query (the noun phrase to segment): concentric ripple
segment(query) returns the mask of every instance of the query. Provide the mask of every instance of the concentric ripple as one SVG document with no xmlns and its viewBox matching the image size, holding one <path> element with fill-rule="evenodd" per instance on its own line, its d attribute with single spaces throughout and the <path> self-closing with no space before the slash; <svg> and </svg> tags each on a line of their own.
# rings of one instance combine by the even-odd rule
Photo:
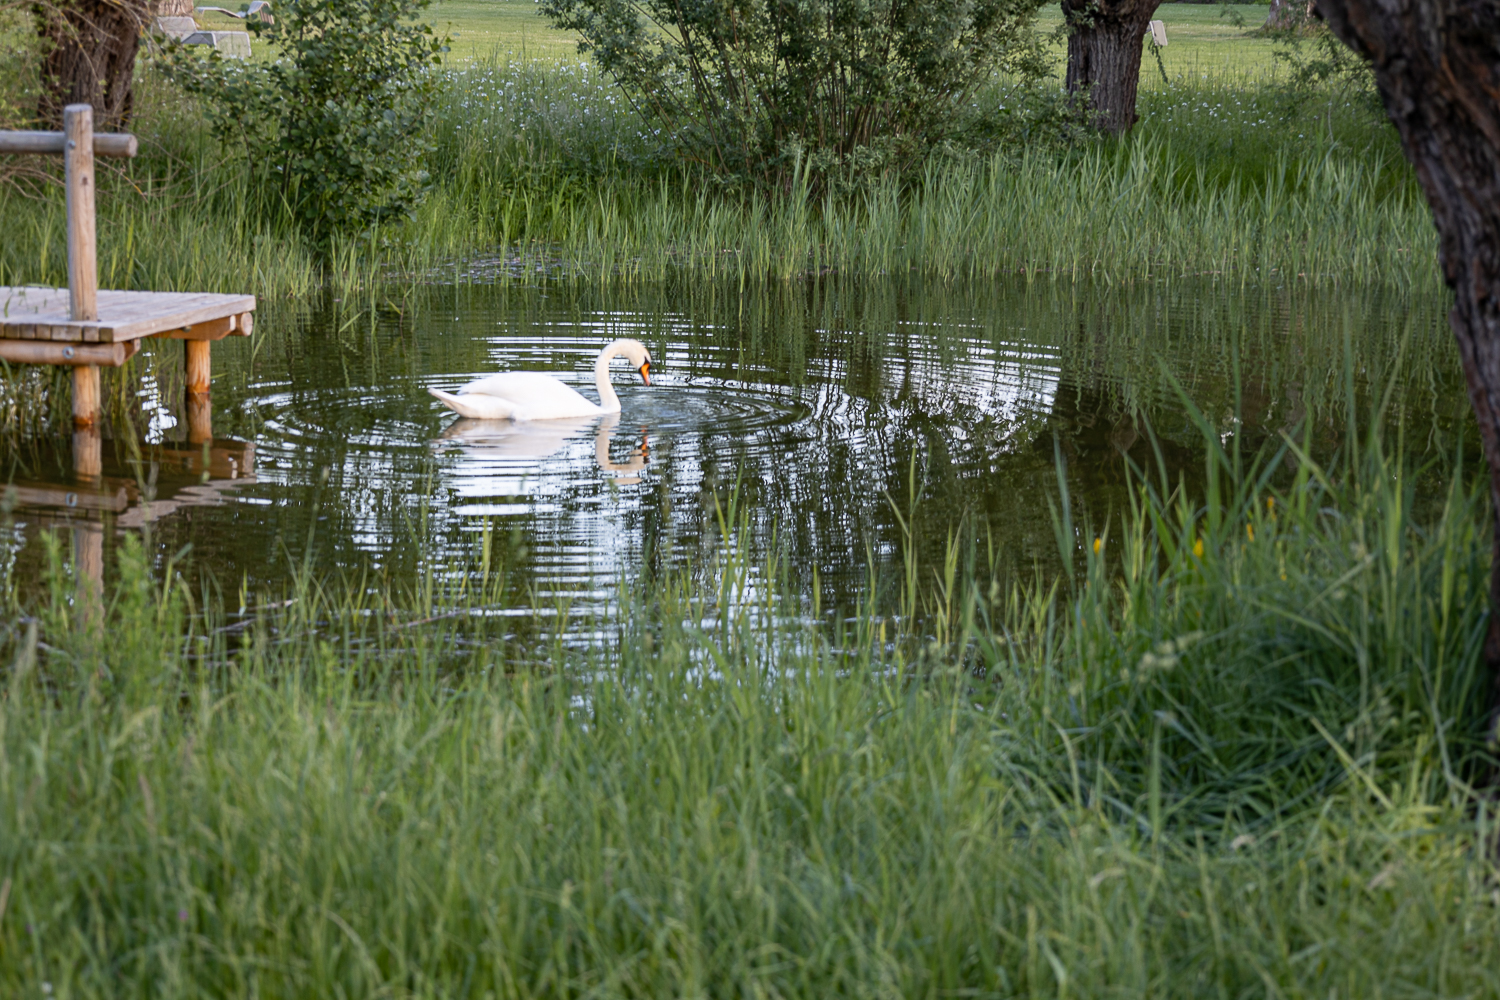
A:
<svg viewBox="0 0 1500 1000">
<path fill-rule="evenodd" d="M 1028 575 L 1060 558 L 1052 519 L 1061 457 L 1079 524 L 1128 507 L 1119 454 L 1176 471 L 1200 469 L 1199 432 L 1179 404 L 1184 387 L 1204 414 L 1225 415 L 1241 404 L 1262 433 L 1278 434 L 1308 411 L 1341 356 L 1271 300 L 1206 286 L 1122 290 L 1108 310 L 1096 298 L 1023 283 L 925 286 L 898 281 L 860 286 L 697 287 L 648 289 L 425 287 L 376 308 L 333 300 L 262 303 L 254 338 L 215 344 L 211 448 L 189 440 L 176 344 L 152 344 L 134 364 L 141 441 L 106 442 L 104 482 L 85 497 L 60 461 L 12 461 L 0 507 L 0 579 L 41 579 L 40 530 L 87 516 L 96 540 L 145 522 L 162 565 L 183 550 L 227 592 L 274 595 L 308 571 L 389 588 L 470 586 L 480 564 L 503 581 L 495 613 L 545 595 L 586 603 L 634 574 L 702 566 L 723 550 L 723 523 L 748 532 L 751 562 L 774 549 L 807 584 L 816 572 L 827 608 L 861 601 L 871 560 L 899 559 L 909 545 L 940 562 L 960 525 L 983 532 L 983 557 Z M 598 349 L 619 336 L 643 340 L 654 355 L 650 387 L 622 363 L 613 374 L 623 412 L 594 420 L 523 424 L 462 422 L 427 393 L 499 371 L 551 371 L 590 397 Z M 1380 302 L 1347 301 L 1363 328 L 1396 344 L 1403 337 Z M 1461 383 L 1454 375 L 1455 414 L 1466 420 Z M 1440 307 L 1424 312 L 1442 345 Z"/>
<path fill-rule="evenodd" d="M 900 323 L 872 353 L 860 331 L 846 331 L 801 360 L 753 350 L 710 323 L 678 315 L 619 312 L 523 316 L 457 310 L 452 319 L 432 317 L 415 333 L 423 351 L 398 375 L 357 382 L 348 361 L 315 358 L 289 378 L 252 383 L 237 405 L 257 422 L 260 500 L 300 496 L 317 507 L 349 561 L 356 552 L 378 566 L 406 562 L 446 568 L 463 565 L 479 534 L 502 529 L 524 551 L 528 577 L 550 592 L 597 593 L 647 561 L 691 562 L 708 556 L 719 542 L 719 516 L 731 497 L 742 503 L 755 538 L 772 538 L 825 575 L 860 571 L 871 537 L 889 521 L 889 505 L 915 449 L 929 454 L 936 441 L 950 462 L 979 469 L 1027 439 L 1026 422 L 1049 410 L 1058 382 L 1055 356 L 1032 345 L 997 342 L 991 333 L 951 323 L 939 339 L 921 322 Z M 494 371 L 548 370 L 592 398 L 592 363 L 601 344 L 624 335 L 647 341 L 655 358 L 652 386 L 643 386 L 624 365 L 613 373 L 622 412 L 598 419 L 520 423 L 458 419 L 427 394 L 428 387 L 453 388 Z"/>
</svg>

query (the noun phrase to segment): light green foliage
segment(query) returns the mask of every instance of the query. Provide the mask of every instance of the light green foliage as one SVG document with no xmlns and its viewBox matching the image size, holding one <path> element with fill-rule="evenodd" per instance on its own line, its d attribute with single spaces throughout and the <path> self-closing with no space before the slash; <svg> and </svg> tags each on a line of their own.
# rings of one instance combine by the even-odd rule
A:
<svg viewBox="0 0 1500 1000">
<path fill-rule="evenodd" d="M 437 83 L 431 72 L 446 44 L 426 24 L 410 21 L 427 6 L 428 0 L 295 0 L 277 7 L 275 23 L 248 20 L 246 25 L 275 48 L 277 59 L 244 63 L 221 58 L 216 52 L 204 60 L 189 48 L 174 47 L 165 66 L 188 93 L 200 96 L 213 133 L 229 148 L 244 153 L 268 210 L 283 210 L 318 240 L 405 216 L 420 201 L 430 181 L 421 161 L 429 149 L 424 123 Z"/>
<path fill-rule="evenodd" d="M 11 0 L 0 0 L 0 128 L 11 129 L 34 127 L 37 101 L 40 95 L 40 75 L 42 42 L 35 29 L 35 15 L 28 6 Z M 0 157 L 0 180 L 15 172 L 20 165 L 16 157 Z"/>
<path fill-rule="evenodd" d="M 1354 97 L 1379 111 L 1379 99 L 1373 71 L 1367 62 L 1342 43 L 1322 21 L 1310 23 L 1299 21 L 1291 27 L 1274 31 L 1267 29 L 1266 34 L 1277 42 L 1276 59 L 1287 68 L 1290 82 L 1305 94 L 1312 97 L 1321 89 L 1345 98 Z"/>
<path fill-rule="evenodd" d="M 779 587 L 780 567 L 742 562 L 731 506 L 719 555 L 696 576 L 626 586 L 596 645 L 506 643 L 514 620 L 483 614 L 489 586 L 477 553 L 467 598 L 435 620 L 416 592 L 380 598 L 373 580 L 303 581 L 287 605 L 232 622 L 197 614 L 171 570 L 154 577 L 127 540 L 117 588 L 100 620 L 80 604 L 57 549 L 52 598 L 33 621 L 10 616 L 0 636 L 0 883 L 9 886 L 0 933 L 0 993 L 62 996 L 806 996 L 1262 996 L 1490 995 L 1500 988 L 1500 911 L 1493 903 L 1493 816 L 1472 794 L 1488 567 L 1473 531 L 1484 495 L 1456 482 L 1446 504 L 1419 522 L 1392 463 L 1373 447 L 1335 470 L 1305 466 L 1275 489 L 1231 451 L 1214 453 L 1217 483 L 1202 507 L 1137 484 L 1141 506 L 1093 532 L 1059 517 L 1059 540 L 1077 575 L 1061 587 L 992 592 L 958 541 L 944 566 L 911 568 L 895 594 L 910 616 L 828 621 Z"/>
<path fill-rule="evenodd" d="M 784 185 L 799 168 L 822 173 L 837 168 L 863 173 L 873 166 L 909 160 L 953 128 L 955 110 L 997 69 L 1037 78 L 1047 70 L 1032 24 L 1040 0 L 935 0 L 918 4 L 899 0 L 697 0 L 687 4 L 664 0 L 543 0 L 541 8 L 556 26 L 581 35 L 580 49 L 611 75 L 668 149 L 717 173 Z"/>
</svg>

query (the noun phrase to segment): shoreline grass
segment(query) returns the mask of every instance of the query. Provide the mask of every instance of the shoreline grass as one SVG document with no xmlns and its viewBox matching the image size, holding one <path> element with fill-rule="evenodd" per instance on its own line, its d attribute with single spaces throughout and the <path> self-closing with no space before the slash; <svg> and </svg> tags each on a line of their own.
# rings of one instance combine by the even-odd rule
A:
<svg viewBox="0 0 1500 1000">
<path fill-rule="evenodd" d="M 550 279 L 613 283 L 699 275 L 788 280 L 829 272 L 865 277 L 912 271 L 940 279 L 1008 273 L 1127 282 L 1162 275 L 1231 273 L 1243 281 L 1440 286 L 1429 214 L 1387 124 L 1350 94 L 1300 94 L 1248 78 L 1182 82 L 1141 96 L 1142 122 L 1127 140 L 942 152 L 911 173 L 872 175 L 843 194 L 812 198 L 804 187 L 776 196 L 719 188 L 665 157 L 614 89 L 585 63 L 547 65 L 496 60 L 447 69 L 442 101 L 432 121 L 434 191 L 411 221 L 348 240 L 325 257 L 259 204 L 242 167 L 208 138 L 192 107 L 148 71 L 139 122 L 147 154 L 100 182 L 100 278 L 105 287 L 254 291 L 265 296 L 302 296 L 325 285 L 346 288 L 438 279 L 467 260 L 519 262 L 489 275 L 504 282 L 512 269 L 533 281 L 539 264 Z M 9 185 L 0 194 L 11 238 L 0 249 L 0 283 L 62 283 L 66 274 L 61 193 L 53 187 Z M 1008 127 L 1023 136 L 1032 125 L 1023 95 L 998 87 L 981 99 L 1004 106 L 1020 101 Z"/>
<path fill-rule="evenodd" d="M 1210 447 L 1210 492 L 1201 506 L 1138 481 L 1140 503 L 1092 546 L 1089 531 L 1058 521 L 1058 543 L 1079 566 L 1072 584 L 994 592 L 956 544 L 931 587 L 921 566 L 890 582 L 904 610 L 832 623 L 777 587 L 778 564 L 746 564 L 732 504 L 716 558 L 696 575 L 627 583 L 591 643 L 505 644 L 484 614 L 390 621 L 389 610 L 425 611 L 418 594 L 303 579 L 288 604 L 229 624 L 167 574 L 153 580 L 137 543 L 123 547 L 121 581 L 104 613 L 86 611 L 56 545 L 51 596 L 31 619 L 11 617 L 0 639 L 0 825 L 7 913 L 0 925 L 0 988 L 67 997 L 150 995 L 655 996 L 721 992 L 772 995 L 1239 995 L 1273 986 L 1284 995 L 1482 995 L 1500 988 L 1492 813 L 1471 784 L 1487 765 L 1480 739 L 1487 550 L 1477 528 L 1484 492 L 1456 475 L 1443 510 L 1418 523 L 1398 457 L 1381 451 L 1376 435 L 1335 469 L 1305 464 L 1278 490 L 1262 464 Z M 457 608 L 483 609 L 482 577 Z"/>
</svg>

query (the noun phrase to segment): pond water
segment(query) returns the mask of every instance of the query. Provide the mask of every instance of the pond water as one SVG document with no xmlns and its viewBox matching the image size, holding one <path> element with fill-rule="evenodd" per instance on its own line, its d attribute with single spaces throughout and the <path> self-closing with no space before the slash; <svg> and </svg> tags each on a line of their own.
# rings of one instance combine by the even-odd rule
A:
<svg viewBox="0 0 1500 1000">
<path fill-rule="evenodd" d="M 1219 432 L 1256 447 L 1310 421 L 1316 446 L 1326 455 L 1341 445 L 1350 392 L 1361 415 L 1384 393 L 1415 448 L 1449 448 L 1468 419 L 1461 378 L 1445 324 L 1446 298 L 1392 290 L 1312 291 L 1190 279 L 1117 288 L 1038 282 L 810 284 L 603 289 L 482 285 L 414 286 L 372 301 L 261 302 L 254 339 L 216 344 L 211 443 L 191 441 L 181 402 L 181 346 L 156 342 L 106 386 L 114 407 L 103 445 L 103 477 L 82 482 L 72 474 L 67 441 L 12 445 L 0 466 L 0 579 L 28 599 L 43 566 L 41 532 L 69 528 L 83 560 L 106 565 L 123 532 L 143 532 L 159 565 L 190 547 L 189 565 L 235 605 L 242 594 L 275 596 L 299 571 L 387 590 L 467 576 L 486 536 L 506 574 L 496 606 L 527 606 L 536 599 L 603 600 L 620 578 L 703 562 L 722 544 L 719 516 L 733 498 L 757 549 L 776 546 L 803 585 L 816 576 L 829 606 L 857 602 L 871 566 L 900 560 L 908 545 L 933 558 L 960 524 L 1000 571 L 1030 573 L 1059 564 L 1052 514 L 1062 461 L 1077 524 L 1100 524 L 1127 503 L 1126 458 L 1192 479 L 1202 467 L 1202 436 L 1182 398 L 1185 393 Z M 427 393 L 494 371 L 547 370 L 592 395 L 591 363 L 605 341 L 627 335 L 647 342 L 656 361 L 648 388 L 620 361 L 614 374 L 624 408 L 618 418 L 526 425 L 458 420 Z"/>
</svg>

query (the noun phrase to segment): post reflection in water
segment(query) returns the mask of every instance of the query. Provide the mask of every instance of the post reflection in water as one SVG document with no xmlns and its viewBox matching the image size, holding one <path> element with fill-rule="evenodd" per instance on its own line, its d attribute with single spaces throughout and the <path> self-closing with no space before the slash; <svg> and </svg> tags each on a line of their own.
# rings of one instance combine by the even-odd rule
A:
<svg viewBox="0 0 1500 1000">
<path fill-rule="evenodd" d="M 7 517 L 34 553 L 36 537 L 43 531 L 62 531 L 70 540 L 78 610 L 82 621 L 96 620 L 101 612 L 108 551 L 120 533 L 156 525 L 188 508 L 222 505 L 232 491 L 255 483 L 255 444 L 230 438 L 215 440 L 211 434 L 212 408 L 207 394 L 186 398 L 187 442 L 148 443 L 106 439 L 98 426 L 77 429 L 60 454 L 44 454 L 31 470 L 12 464 L 8 483 L 0 489 Z"/>
<path fill-rule="evenodd" d="M 1392 391 L 1388 422 L 1405 421 L 1406 439 L 1444 448 L 1469 417 L 1440 295 L 1233 287 L 1202 280 L 1103 288 L 1021 281 L 931 283 L 899 281 L 748 288 L 415 287 L 396 309 L 356 312 L 331 299 L 265 306 L 254 346 L 226 341 L 216 359 L 215 408 L 169 407 L 181 358 L 149 344 L 128 370 L 151 447 L 105 441 L 100 490 L 116 482 L 130 494 L 127 509 L 98 515 L 111 533 L 154 517 L 150 538 L 159 562 L 191 544 L 193 571 L 275 596 L 302 564 L 323 575 L 371 572 L 394 583 L 430 578 L 459 583 L 484 531 L 506 528 L 509 601 L 522 606 L 536 590 L 603 596 L 620 578 L 706 562 L 721 543 L 716 507 L 736 492 L 755 548 L 776 542 L 798 586 L 818 576 L 826 608 L 853 607 L 867 583 L 867 559 L 897 564 L 908 547 L 935 559 L 959 524 L 985 541 L 964 549 L 1026 578 L 1061 566 L 1052 522 L 1061 454 L 1076 526 L 1097 525 L 1130 506 L 1124 458 L 1152 470 L 1161 456 L 1170 483 L 1202 475 L 1203 443 L 1180 390 L 1219 432 L 1251 449 L 1299 426 L 1329 455 L 1345 429 L 1343 371 L 1355 372 L 1358 408 Z M 425 390 L 507 370 L 553 371 L 588 395 L 599 346 L 620 336 L 643 340 L 656 358 L 651 386 L 619 385 L 623 412 L 611 418 L 523 423 L 456 421 Z M 11 516 L 23 529 L 10 573 L 36 579 L 38 508 L 17 506 Z M 45 464 L 19 455 L 0 467 L 0 482 L 38 482 Z"/>
</svg>

